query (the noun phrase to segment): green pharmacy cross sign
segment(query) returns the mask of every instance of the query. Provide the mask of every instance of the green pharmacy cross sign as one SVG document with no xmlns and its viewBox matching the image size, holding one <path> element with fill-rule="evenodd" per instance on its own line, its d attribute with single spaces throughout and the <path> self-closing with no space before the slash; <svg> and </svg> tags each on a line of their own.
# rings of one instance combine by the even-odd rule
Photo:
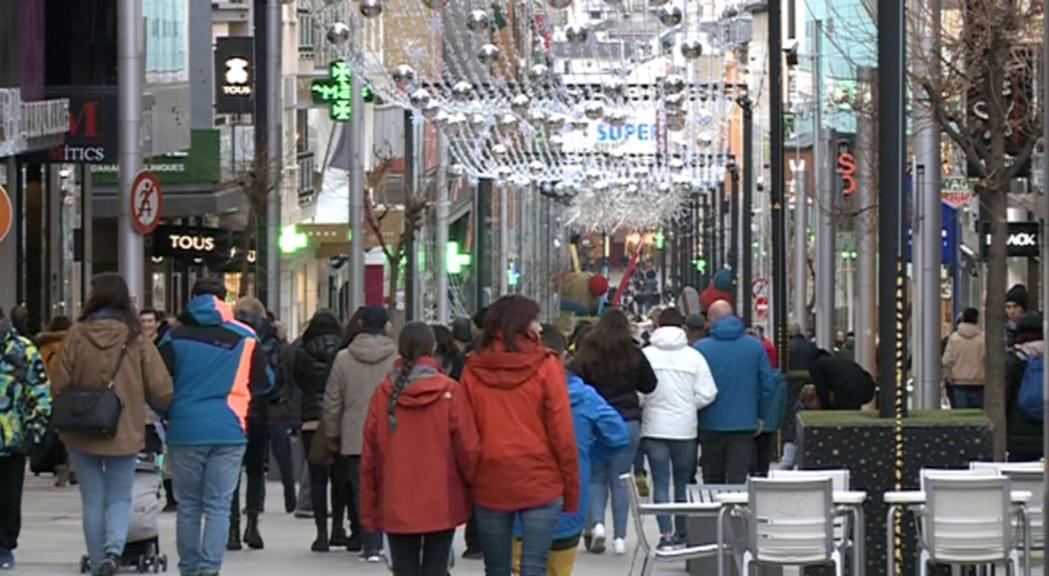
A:
<svg viewBox="0 0 1049 576">
<path fill-rule="evenodd" d="M 348 122 L 352 115 L 352 72 L 345 61 L 340 60 L 330 63 L 328 79 L 314 80 L 311 87 L 312 98 L 315 104 L 328 104 L 330 118 L 337 122 Z M 363 102 L 372 102 L 374 97 L 370 88 L 366 86 L 362 90 Z"/>
</svg>

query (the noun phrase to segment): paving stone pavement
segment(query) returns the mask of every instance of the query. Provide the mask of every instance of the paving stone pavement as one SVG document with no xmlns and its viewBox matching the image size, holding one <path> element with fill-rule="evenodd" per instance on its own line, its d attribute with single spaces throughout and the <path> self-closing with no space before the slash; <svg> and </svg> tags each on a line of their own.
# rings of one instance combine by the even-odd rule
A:
<svg viewBox="0 0 1049 576">
<path fill-rule="evenodd" d="M 79 492 L 76 487 L 54 488 L 52 476 L 30 477 L 26 479 L 23 509 L 23 525 L 19 548 L 16 552 L 17 564 L 14 574 L 39 575 L 73 575 L 79 573 L 79 559 L 84 550 Z M 314 535 L 312 520 L 295 518 L 288 514 L 269 512 L 262 517 L 261 529 L 266 545 L 265 550 L 226 553 L 223 576 L 340 575 L 382 576 L 389 573 L 382 564 L 373 565 L 360 562 L 356 555 L 341 551 L 319 554 L 310 552 L 309 547 Z M 627 576 L 631 556 L 598 555 L 588 554 L 581 547 L 574 574 L 580 576 Z M 160 520 L 161 547 L 169 559 L 169 574 L 177 574 L 177 555 L 174 545 L 175 514 L 162 514 Z M 467 576 L 483 574 L 483 562 L 458 559 L 451 574 Z M 276 510 L 280 484 L 270 483 L 267 490 L 271 507 Z M 679 566 L 659 567 L 657 574 L 684 574 L 684 562 Z M 463 550 L 462 533 L 460 529 L 455 547 L 460 554 Z M 649 531 L 653 536 L 657 531 L 653 518 Z M 634 541 L 631 534 L 628 541 L 632 547 Z"/>
</svg>

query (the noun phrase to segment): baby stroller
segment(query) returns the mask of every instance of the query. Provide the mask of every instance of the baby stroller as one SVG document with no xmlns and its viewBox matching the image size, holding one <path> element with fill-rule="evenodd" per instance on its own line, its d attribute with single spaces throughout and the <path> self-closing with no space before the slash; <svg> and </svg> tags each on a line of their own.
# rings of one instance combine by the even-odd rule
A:
<svg viewBox="0 0 1049 576">
<path fill-rule="evenodd" d="M 162 487 L 163 453 L 162 429 L 158 423 L 147 427 L 146 442 L 146 449 L 138 454 L 133 484 L 132 507 L 132 516 L 127 539 L 121 558 L 121 567 L 135 568 L 140 573 L 154 573 L 167 572 L 168 564 L 167 555 L 161 552 L 159 542 L 158 517 L 163 508 Z M 81 573 L 90 573 L 91 569 L 89 557 L 85 555 L 81 557 L 80 569 Z"/>
</svg>

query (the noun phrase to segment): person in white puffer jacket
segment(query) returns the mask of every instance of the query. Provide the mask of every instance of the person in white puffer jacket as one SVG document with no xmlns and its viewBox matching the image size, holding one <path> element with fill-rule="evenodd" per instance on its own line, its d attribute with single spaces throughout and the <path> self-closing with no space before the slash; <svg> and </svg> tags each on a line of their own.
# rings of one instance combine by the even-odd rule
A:
<svg viewBox="0 0 1049 576">
<path fill-rule="evenodd" d="M 717 389 L 707 362 L 701 353 L 689 346 L 687 336 L 683 329 L 684 317 L 677 309 L 671 308 L 660 313 L 659 328 L 651 335 L 650 344 L 643 351 L 656 374 L 658 381 L 655 391 L 642 397 L 642 423 L 641 428 L 642 446 L 647 455 L 652 472 L 655 504 L 669 502 L 669 487 L 671 476 L 674 481 L 674 502 L 687 502 L 686 487 L 697 466 L 698 411 L 712 403 L 716 397 Z M 665 548 L 684 545 L 687 522 L 685 516 L 677 516 L 672 524 L 669 516 L 662 515 L 657 518 L 661 534 L 660 547 Z"/>
</svg>

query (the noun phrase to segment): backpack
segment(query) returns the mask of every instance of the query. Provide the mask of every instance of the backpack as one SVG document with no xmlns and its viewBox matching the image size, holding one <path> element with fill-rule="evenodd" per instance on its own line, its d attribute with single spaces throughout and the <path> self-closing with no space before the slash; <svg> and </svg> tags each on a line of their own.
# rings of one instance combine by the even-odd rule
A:
<svg viewBox="0 0 1049 576">
<path fill-rule="evenodd" d="M 1039 356 L 1028 359 L 1022 378 L 1017 403 L 1024 415 L 1033 420 L 1040 422 L 1044 421 L 1044 400 L 1043 387 L 1044 357 Z"/>
</svg>

